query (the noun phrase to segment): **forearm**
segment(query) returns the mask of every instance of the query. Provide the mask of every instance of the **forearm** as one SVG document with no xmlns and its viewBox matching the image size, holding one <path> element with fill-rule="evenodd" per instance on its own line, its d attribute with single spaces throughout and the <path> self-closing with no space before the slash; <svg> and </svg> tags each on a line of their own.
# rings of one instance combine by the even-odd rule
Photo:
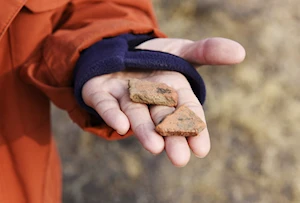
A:
<svg viewBox="0 0 300 203">
<path fill-rule="evenodd" d="M 73 94 L 73 73 L 75 65 L 79 58 L 81 52 L 103 38 L 117 36 L 124 33 L 146 34 L 150 33 L 157 37 L 164 37 L 165 35 L 158 30 L 150 2 L 146 0 L 133 1 L 127 0 L 119 0 L 117 1 L 74 1 L 68 8 L 67 17 L 65 21 L 55 29 L 52 35 L 48 36 L 43 45 L 42 51 L 38 53 L 34 59 L 23 67 L 21 72 L 21 76 L 26 82 L 35 86 L 39 89 L 55 104 L 59 107 L 67 111 L 72 119 L 82 128 L 109 139 L 118 139 L 118 135 L 114 134 L 113 130 L 109 128 L 104 124 L 94 126 L 94 121 L 90 114 L 89 114 L 78 105 Z"/>
</svg>

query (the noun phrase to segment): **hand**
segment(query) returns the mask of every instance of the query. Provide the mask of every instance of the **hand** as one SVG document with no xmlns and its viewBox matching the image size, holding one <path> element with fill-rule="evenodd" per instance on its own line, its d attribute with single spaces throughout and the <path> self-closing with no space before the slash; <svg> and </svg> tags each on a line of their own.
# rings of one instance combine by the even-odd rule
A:
<svg viewBox="0 0 300 203">
<path fill-rule="evenodd" d="M 163 82 L 177 90 L 178 96 L 178 106 L 185 104 L 199 116 L 205 122 L 205 118 L 203 108 L 194 94 L 188 82 L 184 76 L 177 72 L 163 71 L 145 71 L 141 72 L 129 71 L 115 73 L 99 76 L 90 80 L 84 85 L 82 93 L 85 103 L 95 109 L 107 124 L 117 131 L 120 134 L 126 134 L 130 127 L 145 149 L 154 154 L 158 154 L 165 149 L 170 161 L 176 166 L 180 167 L 186 165 L 190 158 L 190 148 L 197 157 L 205 157 L 208 153 L 210 149 L 210 143 L 209 134 L 207 128 L 201 132 L 198 136 L 188 138 L 176 136 L 164 138 L 155 132 L 155 125 L 159 122 L 168 114 L 175 110 L 173 107 L 159 106 L 148 106 L 144 104 L 134 103 L 130 101 L 128 90 L 128 78 L 137 78 L 157 82 Z M 195 42 L 181 39 L 155 39 L 145 42 L 136 48 L 143 49 L 156 50 L 170 53 L 181 57 L 194 64 L 203 64 L 222 65 L 240 63 L 245 58 L 245 51 L 243 47 L 237 43 L 228 39 L 218 38 L 211 38 Z"/>
</svg>

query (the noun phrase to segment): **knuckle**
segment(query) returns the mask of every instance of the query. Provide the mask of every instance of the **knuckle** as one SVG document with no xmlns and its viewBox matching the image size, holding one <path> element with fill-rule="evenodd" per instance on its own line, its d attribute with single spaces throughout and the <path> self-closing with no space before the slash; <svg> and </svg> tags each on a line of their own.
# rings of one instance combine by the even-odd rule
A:
<svg viewBox="0 0 300 203">
<path fill-rule="evenodd" d="M 147 123 L 140 123 L 135 126 L 134 127 L 134 131 L 138 134 L 143 134 L 149 130 L 146 129 L 150 128 L 148 127 L 153 125 L 153 124 L 149 122 L 145 122 Z"/>
<path fill-rule="evenodd" d="M 112 107 L 111 107 L 109 108 L 108 108 L 104 110 L 101 112 L 100 113 L 101 117 L 105 118 L 110 116 L 108 115 L 114 115 L 115 113 L 115 111 L 116 109 Z"/>
<path fill-rule="evenodd" d="M 123 107 L 122 110 L 125 112 L 130 112 L 139 111 L 141 109 L 145 108 L 145 105 L 147 104 L 143 104 L 131 102 L 127 102 Z"/>
<path fill-rule="evenodd" d="M 190 108 L 200 108 L 201 105 L 199 101 L 188 101 L 184 103 L 184 105 L 189 107 Z"/>
</svg>

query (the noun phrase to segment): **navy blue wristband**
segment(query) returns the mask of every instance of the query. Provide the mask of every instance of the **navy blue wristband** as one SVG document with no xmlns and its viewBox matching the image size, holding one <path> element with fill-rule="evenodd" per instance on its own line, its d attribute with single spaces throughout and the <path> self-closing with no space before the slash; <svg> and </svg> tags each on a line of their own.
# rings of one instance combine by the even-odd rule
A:
<svg viewBox="0 0 300 203">
<path fill-rule="evenodd" d="M 148 35 L 141 35 L 125 34 L 117 37 L 103 39 L 82 52 L 74 71 L 74 93 L 77 100 L 80 105 L 89 112 L 95 115 L 98 115 L 95 110 L 85 104 L 82 98 L 82 94 L 81 94 L 83 86 L 87 81 L 96 76 L 117 72 L 124 70 L 127 68 L 132 68 L 144 70 L 164 70 L 180 72 L 187 78 L 194 92 L 202 105 L 205 100 L 206 92 L 205 85 L 201 77 L 192 65 L 183 59 L 174 55 L 157 51 L 143 50 L 135 49 L 134 47 L 143 42 L 153 38 Z"/>
</svg>

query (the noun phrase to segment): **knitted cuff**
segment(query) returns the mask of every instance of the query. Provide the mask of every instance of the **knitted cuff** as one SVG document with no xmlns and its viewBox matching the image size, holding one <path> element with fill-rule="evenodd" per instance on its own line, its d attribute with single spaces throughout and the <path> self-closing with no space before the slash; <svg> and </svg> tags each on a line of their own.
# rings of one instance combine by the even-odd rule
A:
<svg viewBox="0 0 300 203">
<path fill-rule="evenodd" d="M 145 41 L 152 39 L 153 37 L 146 35 L 123 34 L 117 37 L 103 39 L 82 52 L 74 71 L 74 93 L 77 100 L 80 105 L 89 112 L 95 115 L 98 115 L 96 111 L 84 103 L 81 92 L 84 84 L 93 77 L 121 71 L 127 68 L 133 68 L 143 70 L 161 70 L 176 71 L 182 73 L 188 80 L 194 92 L 202 105 L 205 100 L 206 92 L 205 85 L 201 77 L 192 65 L 183 59 L 174 55 L 163 52 L 146 50 L 135 49 L 134 47 Z"/>
</svg>

